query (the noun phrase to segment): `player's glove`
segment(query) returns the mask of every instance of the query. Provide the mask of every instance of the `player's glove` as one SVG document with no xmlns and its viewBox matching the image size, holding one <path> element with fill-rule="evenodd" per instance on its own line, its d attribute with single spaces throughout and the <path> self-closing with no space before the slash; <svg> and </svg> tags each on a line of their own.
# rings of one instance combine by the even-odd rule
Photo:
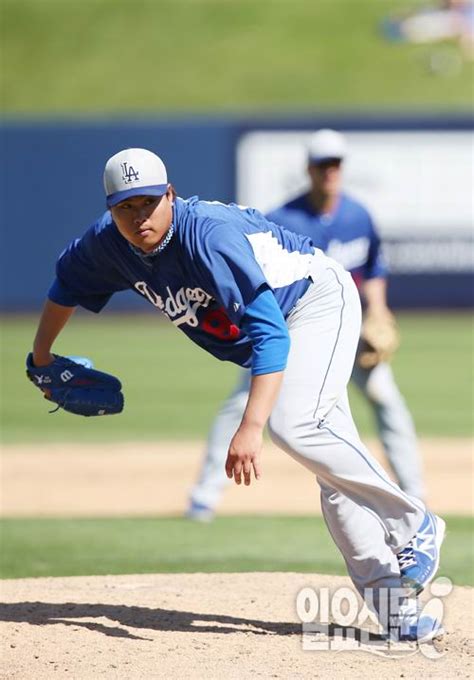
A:
<svg viewBox="0 0 474 680">
<path fill-rule="evenodd" d="M 106 415 L 120 413 L 123 408 L 124 401 L 120 381 L 112 375 L 87 367 L 87 362 L 79 363 L 68 358 L 56 355 L 54 361 L 46 367 L 35 367 L 33 363 L 33 356 L 31 352 L 27 357 L 26 366 L 26 375 L 44 394 L 46 398 L 70 413 L 86 416 Z"/>
<path fill-rule="evenodd" d="M 371 368 L 382 362 L 386 362 L 390 360 L 400 344 L 400 339 L 395 317 L 388 311 L 380 314 L 367 314 L 364 319 L 362 324 L 361 337 L 356 361 L 361 367 L 366 369 Z"/>
</svg>

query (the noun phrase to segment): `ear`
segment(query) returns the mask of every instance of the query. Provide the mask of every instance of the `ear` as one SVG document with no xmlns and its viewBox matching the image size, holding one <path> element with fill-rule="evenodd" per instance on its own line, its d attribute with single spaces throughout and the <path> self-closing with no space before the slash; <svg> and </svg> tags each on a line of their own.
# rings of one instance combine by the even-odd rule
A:
<svg viewBox="0 0 474 680">
<path fill-rule="evenodd" d="M 168 184 L 166 195 L 168 199 L 172 204 L 177 195 L 176 191 L 172 184 Z"/>
</svg>

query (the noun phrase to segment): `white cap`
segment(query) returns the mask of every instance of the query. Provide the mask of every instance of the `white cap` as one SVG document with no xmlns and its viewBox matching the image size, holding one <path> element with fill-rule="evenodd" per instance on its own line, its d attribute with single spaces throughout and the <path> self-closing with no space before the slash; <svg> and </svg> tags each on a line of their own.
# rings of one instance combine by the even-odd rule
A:
<svg viewBox="0 0 474 680">
<path fill-rule="evenodd" d="M 138 195 L 147 195 L 160 196 L 166 193 L 168 185 L 166 168 L 162 160 L 155 154 L 145 149 L 137 148 L 131 148 L 120 151 L 109 159 L 106 164 L 103 177 L 105 191 L 107 198 L 107 206 L 111 207 L 127 198 Z"/>
<path fill-rule="evenodd" d="M 347 147 L 345 139 L 341 133 L 330 129 L 321 129 L 310 137 L 308 148 L 308 161 L 311 163 L 316 163 L 331 159 L 344 159 L 347 153 Z"/>
</svg>

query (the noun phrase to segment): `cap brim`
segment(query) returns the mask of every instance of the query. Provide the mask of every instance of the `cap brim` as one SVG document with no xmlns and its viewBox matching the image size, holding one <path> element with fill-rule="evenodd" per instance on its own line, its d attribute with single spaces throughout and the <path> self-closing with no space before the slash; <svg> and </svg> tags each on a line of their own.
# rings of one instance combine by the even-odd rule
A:
<svg viewBox="0 0 474 680">
<path fill-rule="evenodd" d="M 342 161 L 344 160 L 344 156 L 338 155 L 326 155 L 324 156 L 309 156 L 308 161 L 311 164 L 317 165 L 318 164 L 330 161 Z"/>
<path fill-rule="evenodd" d="M 162 184 L 160 185 L 156 185 L 137 187 L 127 190 L 116 192 L 108 195 L 106 201 L 109 208 L 114 206 L 130 197 L 142 195 L 161 196 L 165 194 L 169 184 Z"/>
</svg>

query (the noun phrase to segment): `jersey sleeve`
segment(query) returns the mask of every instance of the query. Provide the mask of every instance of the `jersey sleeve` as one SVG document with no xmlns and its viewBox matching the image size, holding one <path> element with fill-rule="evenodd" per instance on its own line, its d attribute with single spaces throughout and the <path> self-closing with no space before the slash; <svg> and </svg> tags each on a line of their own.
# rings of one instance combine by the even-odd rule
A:
<svg viewBox="0 0 474 680">
<path fill-rule="evenodd" d="M 368 216 L 370 235 L 370 240 L 369 251 L 367 261 L 365 268 L 365 279 L 380 278 L 386 278 L 388 275 L 388 268 L 384 254 L 380 237 L 370 216 Z"/>
<path fill-rule="evenodd" d="M 287 359 L 290 347 L 290 340 L 287 326 L 285 320 L 272 291 L 267 287 L 263 287 L 252 302 L 248 305 L 241 324 L 243 330 L 249 337 L 252 343 L 252 360 L 251 369 L 252 375 L 259 375 L 285 370 L 287 363 Z"/>
<path fill-rule="evenodd" d="M 214 295 L 225 308 L 231 320 L 239 325 L 248 305 L 253 301 L 261 287 L 268 284 L 261 268 L 256 260 L 250 243 L 245 235 L 241 230 L 226 223 L 214 224 L 203 240 L 198 251 L 198 255 L 203 276 L 208 281 Z"/>
<path fill-rule="evenodd" d="M 58 304 L 66 306 L 75 306 L 79 305 L 97 314 L 106 305 L 113 293 L 128 287 L 103 256 L 100 244 L 96 243 L 97 238 L 92 228 L 82 238 L 72 241 L 66 249 L 60 255 L 56 265 L 56 277 L 48 292 L 48 298 Z"/>
</svg>

